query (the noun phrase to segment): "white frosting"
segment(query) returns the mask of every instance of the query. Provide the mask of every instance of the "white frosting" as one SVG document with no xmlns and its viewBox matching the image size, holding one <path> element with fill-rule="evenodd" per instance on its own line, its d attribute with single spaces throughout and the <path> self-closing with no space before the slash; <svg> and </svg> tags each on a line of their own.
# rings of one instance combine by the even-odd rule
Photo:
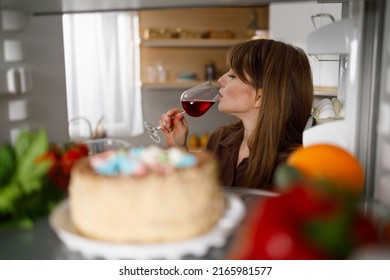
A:
<svg viewBox="0 0 390 280">
<path fill-rule="evenodd" d="M 152 146 L 148 147 L 133 147 L 126 151 L 123 150 L 111 151 L 103 153 L 90 157 L 90 161 L 91 165 L 98 174 L 114 176 L 118 174 L 134 175 L 136 176 L 145 174 L 149 170 L 153 170 L 162 173 L 167 173 L 171 172 L 176 168 L 181 168 L 190 167 L 196 165 L 197 161 L 195 156 L 189 153 L 183 151 L 177 148 L 172 148 L 165 150 L 156 146 Z"/>
</svg>

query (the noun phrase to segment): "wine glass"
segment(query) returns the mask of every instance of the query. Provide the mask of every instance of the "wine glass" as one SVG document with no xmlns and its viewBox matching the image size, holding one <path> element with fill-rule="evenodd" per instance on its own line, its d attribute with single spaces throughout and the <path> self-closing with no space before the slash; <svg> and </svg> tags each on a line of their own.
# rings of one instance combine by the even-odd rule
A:
<svg viewBox="0 0 390 280">
<path fill-rule="evenodd" d="M 182 107 L 181 114 L 185 113 L 193 117 L 199 117 L 205 114 L 219 98 L 220 94 L 209 81 L 207 81 L 189 89 L 183 92 L 180 99 Z M 151 139 L 156 143 L 159 143 L 161 140 L 157 132 L 165 125 L 165 123 L 155 126 L 150 125 L 149 123 L 145 121 L 144 126 Z M 174 119 L 177 115 L 172 118 Z"/>
</svg>

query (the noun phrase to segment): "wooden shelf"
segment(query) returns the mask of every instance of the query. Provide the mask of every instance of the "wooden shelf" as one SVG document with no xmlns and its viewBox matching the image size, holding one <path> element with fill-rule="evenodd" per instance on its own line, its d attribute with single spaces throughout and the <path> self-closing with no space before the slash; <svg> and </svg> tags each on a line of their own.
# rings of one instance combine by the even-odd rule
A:
<svg viewBox="0 0 390 280">
<path fill-rule="evenodd" d="M 240 39 L 146 39 L 142 40 L 142 45 L 148 47 L 192 47 L 223 48 L 227 48 L 250 39 Z"/>
<path fill-rule="evenodd" d="M 169 89 L 175 88 L 180 89 L 196 85 L 198 81 L 177 81 L 181 73 L 190 72 L 195 74 L 199 82 L 205 78 L 205 65 L 212 60 L 216 68 L 218 77 L 227 72 L 226 57 L 228 49 L 233 46 L 249 40 L 247 28 L 254 11 L 257 13 L 257 23 L 260 29 L 268 30 L 268 5 L 259 5 L 254 7 L 218 7 L 188 8 L 153 10 L 144 10 L 139 12 L 140 41 L 141 71 L 141 81 L 148 82 L 148 67 L 154 67 L 158 62 L 163 63 L 167 71 L 167 84 L 143 84 L 143 88 Z M 224 33 L 212 32 L 225 30 L 233 32 L 234 36 L 217 35 Z M 209 37 L 203 39 L 199 34 Z M 150 32 L 153 28 L 156 33 Z"/>
<path fill-rule="evenodd" d="M 158 83 L 142 83 L 142 88 L 147 89 L 184 89 L 193 87 L 200 84 L 206 81 L 199 81 L 178 82 L 174 82 Z M 217 88 L 219 88 L 219 84 L 215 81 L 212 81 L 213 86 Z"/>
</svg>

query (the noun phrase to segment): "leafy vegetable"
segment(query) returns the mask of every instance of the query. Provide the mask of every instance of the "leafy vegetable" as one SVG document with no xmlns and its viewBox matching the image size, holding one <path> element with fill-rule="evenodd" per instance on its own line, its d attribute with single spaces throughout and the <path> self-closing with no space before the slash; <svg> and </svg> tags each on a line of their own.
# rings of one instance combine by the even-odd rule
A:
<svg viewBox="0 0 390 280">
<path fill-rule="evenodd" d="M 8 182 L 15 169 L 16 164 L 16 160 L 14 151 L 10 144 L 5 144 L 1 146 L 0 147 L 0 186 Z"/>
<path fill-rule="evenodd" d="M 49 212 L 54 205 L 64 197 L 65 193 L 61 192 L 56 186 L 52 184 L 47 175 L 49 170 L 55 162 L 51 159 L 43 155 L 49 151 L 49 143 L 48 138 L 44 130 L 37 131 L 39 132 L 24 131 L 20 133 L 13 147 L 8 144 L 2 145 L 0 149 L 0 167 L 1 171 L 0 176 L 0 226 L 31 226 L 36 218 Z"/>
</svg>

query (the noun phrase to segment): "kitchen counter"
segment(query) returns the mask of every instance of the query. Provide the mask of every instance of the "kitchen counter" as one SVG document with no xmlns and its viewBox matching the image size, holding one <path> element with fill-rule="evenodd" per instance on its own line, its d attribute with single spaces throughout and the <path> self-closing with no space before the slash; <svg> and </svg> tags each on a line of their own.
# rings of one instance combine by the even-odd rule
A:
<svg viewBox="0 0 390 280">
<path fill-rule="evenodd" d="M 29 229 L 4 229 L 0 230 L 0 259 L 17 260 L 49 260 L 53 259 L 64 260 L 75 260 L 86 259 L 83 255 L 75 251 L 69 250 L 52 229 L 47 216 L 38 220 L 33 228 Z M 254 198 L 264 196 L 270 196 L 275 194 L 269 192 L 250 189 L 232 188 L 225 188 L 224 191 L 238 196 L 244 201 L 246 205 L 249 205 Z M 211 248 L 202 259 L 223 259 L 231 241 L 232 237 L 230 237 L 224 246 L 220 248 Z M 185 256 L 184 259 L 197 259 L 192 256 Z"/>
</svg>

